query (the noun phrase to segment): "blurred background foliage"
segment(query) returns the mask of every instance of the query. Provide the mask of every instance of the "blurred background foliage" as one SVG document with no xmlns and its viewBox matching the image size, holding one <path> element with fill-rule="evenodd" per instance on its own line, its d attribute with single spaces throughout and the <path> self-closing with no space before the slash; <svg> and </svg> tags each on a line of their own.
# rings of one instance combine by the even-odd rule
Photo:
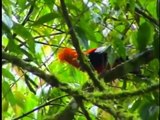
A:
<svg viewBox="0 0 160 120">
<path fill-rule="evenodd" d="M 131 58 L 148 48 L 153 48 L 158 57 L 159 45 L 159 40 L 158 36 L 159 32 L 159 16 L 160 18 L 158 4 L 160 4 L 159 0 L 92 0 L 65 0 L 70 19 L 72 23 L 81 46 L 80 46 L 83 51 L 92 48 L 96 48 L 102 46 L 109 46 L 111 47 L 108 60 L 111 64 L 117 56 L 124 58 L 128 55 Z M 65 47 L 73 48 L 70 38 L 69 31 L 62 14 L 60 2 L 59 0 L 2 0 L 2 50 L 18 57 L 46 72 L 56 75 L 60 81 L 64 82 L 74 89 L 80 89 L 89 78 L 87 74 L 65 63 L 60 63 L 56 56 L 59 49 Z M 47 116 L 55 114 L 65 107 L 70 101 L 72 97 L 64 95 L 68 94 L 57 88 L 52 88 L 48 85 L 40 78 L 18 67 L 11 64 L 4 60 L 2 60 L 2 119 L 7 120 L 15 118 L 35 109 L 37 107 L 44 104 L 50 100 L 62 96 L 61 98 L 53 100 L 49 105 L 45 105 L 41 108 L 23 117 L 22 120 L 42 120 Z M 159 120 L 159 90 L 158 90 L 142 95 L 113 100 L 103 101 L 98 101 L 115 108 L 126 116 L 132 115 L 133 119 L 152 120 Z M 127 74 L 127 78 L 118 79 L 112 83 L 107 83 L 106 88 L 109 93 L 118 93 L 126 91 L 132 91 L 146 88 L 159 82 L 159 59 L 156 58 L 145 65 L 140 66 L 141 70 L 142 76 Z M 113 115 L 97 107 L 89 102 L 85 102 L 84 104 L 92 119 L 95 120 L 114 120 Z M 73 118 L 76 120 L 82 120 L 86 119 L 81 110 L 78 110 Z"/>
</svg>

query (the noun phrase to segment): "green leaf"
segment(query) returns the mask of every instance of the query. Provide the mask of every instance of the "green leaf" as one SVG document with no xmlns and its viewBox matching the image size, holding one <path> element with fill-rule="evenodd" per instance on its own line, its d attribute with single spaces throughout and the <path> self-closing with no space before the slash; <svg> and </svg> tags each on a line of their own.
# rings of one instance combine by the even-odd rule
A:
<svg viewBox="0 0 160 120">
<path fill-rule="evenodd" d="M 12 92 L 9 84 L 7 84 L 9 83 L 3 80 L 2 84 L 2 88 L 3 98 L 4 96 L 6 100 L 13 106 L 16 104 L 16 101 L 14 96 Z"/>
<path fill-rule="evenodd" d="M 136 43 L 137 41 L 137 47 L 139 51 L 142 51 L 146 48 L 147 44 L 153 40 L 153 31 L 152 26 L 147 22 L 145 22 L 141 24 L 138 31 L 137 36 Z"/>
<path fill-rule="evenodd" d="M 82 28 L 78 27 L 75 28 L 75 29 L 78 34 L 79 38 L 80 37 L 79 41 L 80 39 L 80 44 L 82 44 L 87 50 L 89 48 L 88 41 L 85 33 Z"/>
<path fill-rule="evenodd" d="M 29 5 L 30 3 L 29 4 L 25 2 L 29 2 L 30 1 L 22 0 L 17 0 L 17 4 L 20 9 L 20 11 L 19 9 L 20 13 L 24 11 L 26 8 L 27 7 L 31 6 Z"/>
<path fill-rule="evenodd" d="M 20 36 L 25 40 L 26 40 L 27 46 L 28 44 L 29 50 L 33 53 L 35 53 L 35 43 L 33 38 L 30 32 L 23 26 L 19 24 L 15 24 L 12 29 L 13 29 L 13 30 L 16 34 Z"/>
<path fill-rule="evenodd" d="M 5 35 L 6 35 L 9 40 L 9 41 L 7 45 L 7 49 L 11 52 L 13 52 L 17 54 L 21 54 L 21 49 L 20 48 L 13 39 L 13 36 L 9 27 L 3 22 L 2 23 L 2 30 Z"/>
<path fill-rule="evenodd" d="M 107 49 L 108 63 L 111 65 L 113 65 L 116 59 L 116 56 L 115 52 L 111 46 L 110 45 Z"/>
<path fill-rule="evenodd" d="M 136 4 L 135 0 L 129 0 L 129 5 L 131 12 L 134 12 L 135 8 L 135 2 Z"/>
<path fill-rule="evenodd" d="M 126 50 L 122 40 L 116 38 L 115 40 L 114 38 L 113 45 L 113 46 L 116 51 L 120 57 L 125 58 L 126 56 Z"/>
<path fill-rule="evenodd" d="M 2 21 L 2 34 L 7 34 L 5 35 L 9 38 L 7 39 L 12 39 L 12 34 L 9 27 Z"/>
<path fill-rule="evenodd" d="M 149 104 L 144 104 L 140 111 L 140 113 L 142 120 L 156 120 L 158 117 L 159 110 L 159 106 L 157 106 L 152 103 L 147 103 Z"/>
<path fill-rule="evenodd" d="M 22 92 L 18 91 L 14 91 L 14 94 L 17 105 L 18 105 L 22 108 L 25 109 L 25 105 L 26 99 L 24 95 L 23 96 Z"/>
<path fill-rule="evenodd" d="M 9 107 L 8 100 L 7 102 L 4 98 L 2 101 L 2 115 L 3 113 L 3 112 L 7 112 L 7 111 Z"/>
<path fill-rule="evenodd" d="M 124 0 L 118 1 L 120 0 L 111 0 L 110 2 L 112 6 L 114 6 L 115 9 L 118 10 L 122 8 L 126 5 L 126 1 Z"/>
<path fill-rule="evenodd" d="M 158 59 L 155 59 L 151 61 L 148 65 L 149 69 L 153 71 L 149 74 L 151 74 L 151 76 L 158 75 L 160 63 L 159 63 Z"/>
<path fill-rule="evenodd" d="M 21 49 L 16 43 L 13 39 L 10 39 L 8 43 L 7 48 L 9 51 L 17 54 L 21 54 Z"/>
<path fill-rule="evenodd" d="M 78 26 L 84 31 L 86 36 L 88 39 L 89 40 L 96 42 L 99 40 L 96 39 L 95 32 L 96 27 L 90 23 L 88 22 L 90 22 L 89 19 L 91 18 L 87 17 L 85 18 L 83 18 L 85 19 L 80 21 Z M 90 15 L 90 14 L 89 13 L 89 15 Z"/>
<path fill-rule="evenodd" d="M 23 52 L 28 58 L 28 60 L 32 61 L 33 59 L 32 53 L 31 55 L 28 51 L 24 50 L 26 49 L 20 49 L 22 50 L 22 54 Z"/>
<path fill-rule="evenodd" d="M 12 4 L 12 1 L 8 0 L 3 0 L 2 3 L 3 9 L 6 13 L 7 15 L 11 15 L 13 12 L 11 8 L 9 7 L 12 6 L 13 2 Z"/>
<path fill-rule="evenodd" d="M 14 76 L 11 72 L 6 69 L 2 68 L 2 75 L 5 77 L 10 79 L 11 80 L 16 81 Z"/>
<path fill-rule="evenodd" d="M 23 8 L 25 6 L 26 2 L 26 0 L 17 0 L 17 2 L 19 5 L 19 7 Z"/>
<path fill-rule="evenodd" d="M 51 11 L 53 11 L 53 7 L 55 2 L 55 0 L 44 0 L 45 4 L 47 4 L 47 5 Z"/>
<path fill-rule="evenodd" d="M 49 13 L 41 17 L 36 21 L 35 21 L 33 25 L 43 25 L 41 24 L 46 23 L 53 20 L 58 17 L 59 17 L 59 14 L 55 13 L 57 12 L 52 12 L 50 13 Z"/>
</svg>

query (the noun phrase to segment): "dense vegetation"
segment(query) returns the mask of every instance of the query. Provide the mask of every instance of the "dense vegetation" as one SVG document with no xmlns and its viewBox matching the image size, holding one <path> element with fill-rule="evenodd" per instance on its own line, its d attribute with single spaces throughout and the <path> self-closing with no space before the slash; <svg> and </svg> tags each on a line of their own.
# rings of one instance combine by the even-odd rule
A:
<svg viewBox="0 0 160 120">
<path fill-rule="evenodd" d="M 158 120 L 159 118 L 159 68 L 159 25 L 160 17 L 159 0 L 72 0 L 3 0 L 2 3 L 2 116 L 4 120 L 14 119 L 15 120 L 21 119 L 26 120 L 79 120 L 128 120 Z M 114 68 L 107 70 L 104 74 L 99 74 L 92 70 L 87 58 L 81 52 L 92 48 L 96 48 L 101 46 L 107 46 L 108 60 L 108 64 L 112 65 L 116 58 L 120 57 L 124 59 L 128 57 L 126 61 Z M 60 62 L 57 57 L 58 50 L 64 47 L 75 48 L 79 55 L 80 66 L 84 67 L 84 71 L 75 68 L 69 64 Z"/>
</svg>

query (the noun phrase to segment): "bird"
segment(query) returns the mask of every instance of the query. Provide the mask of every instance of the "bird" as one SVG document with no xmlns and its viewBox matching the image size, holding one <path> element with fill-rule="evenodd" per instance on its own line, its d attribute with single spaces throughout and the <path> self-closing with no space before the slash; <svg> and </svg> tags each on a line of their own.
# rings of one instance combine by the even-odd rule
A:
<svg viewBox="0 0 160 120">
<path fill-rule="evenodd" d="M 92 68 L 97 71 L 97 73 L 101 74 L 102 73 L 106 71 L 106 70 L 111 68 L 111 65 L 109 65 L 107 53 L 107 47 L 103 46 L 102 47 L 94 48 L 87 50 L 83 52 L 88 58 L 90 63 L 91 63 Z M 61 48 L 58 52 L 58 58 L 61 62 L 65 62 L 75 67 L 76 68 L 80 68 L 83 72 L 83 70 L 80 66 L 78 59 L 78 55 L 75 49 L 69 48 L 65 47 L 67 48 Z M 112 67 L 117 66 L 115 65 L 119 64 L 124 61 L 122 58 L 119 58 L 115 60 L 115 62 Z"/>
</svg>

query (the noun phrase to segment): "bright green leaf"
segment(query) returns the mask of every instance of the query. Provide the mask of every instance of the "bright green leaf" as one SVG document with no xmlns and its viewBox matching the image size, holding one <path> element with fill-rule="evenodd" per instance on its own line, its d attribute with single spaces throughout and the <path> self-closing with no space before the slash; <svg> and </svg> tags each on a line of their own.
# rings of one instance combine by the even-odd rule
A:
<svg viewBox="0 0 160 120">
<path fill-rule="evenodd" d="M 2 3 L 2 7 L 3 5 L 2 11 L 4 10 L 6 14 L 10 16 L 12 13 L 12 9 L 9 7 L 13 5 L 12 1 L 10 0 L 3 0 Z M 2 13 L 2 14 L 3 14 L 4 13 Z M 2 19 L 3 19 L 3 18 L 2 17 Z"/>
<path fill-rule="evenodd" d="M 15 81 L 15 77 L 11 72 L 6 69 L 2 68 L 2 75 L 7 78 L 8 78 L 13 81 Z"/>
<path fill-rule="evenodd" d="M 7 84 L 9 83 L 3 80 L 2 85 L 2 90 L 3 96 L 12 106 L 16 104 L 16 101 L 14 96 L 12 92 L 9 84 Z"/>
<path fill-rule="evenodd" d="M 21 11 L 24 10 L 25 6 L 26 6 L 26 2 L 28 1 L 25 0 L 17 0 L 17 2 L 19 6 L 19 8 L 21 8 L 20 12 Z"/>
<path fill-rule="evenodd" d="M 55 0 L 44 0 L 45 4 L 48 4 L 46 5 L 50 8 L 51 12 L 53 9 L 53 5 L 54 7 Z"/>
<path fill-rule="evenodd" d="M 8 100 L 7 102 L 4 98 L 2 101 L 2 112 L 7 112 L 7 111 L 9 107 Z"/>
<path fill-rule="evenodd" d="M 14 94 L 17 104 L 18 105 L 22 108 L 24 109 L 25 107 L 25 103 L 26 99 L 24 95 L 23 96 L 22 92 L 18 91 L 14 91 Z"/>
</svg>

